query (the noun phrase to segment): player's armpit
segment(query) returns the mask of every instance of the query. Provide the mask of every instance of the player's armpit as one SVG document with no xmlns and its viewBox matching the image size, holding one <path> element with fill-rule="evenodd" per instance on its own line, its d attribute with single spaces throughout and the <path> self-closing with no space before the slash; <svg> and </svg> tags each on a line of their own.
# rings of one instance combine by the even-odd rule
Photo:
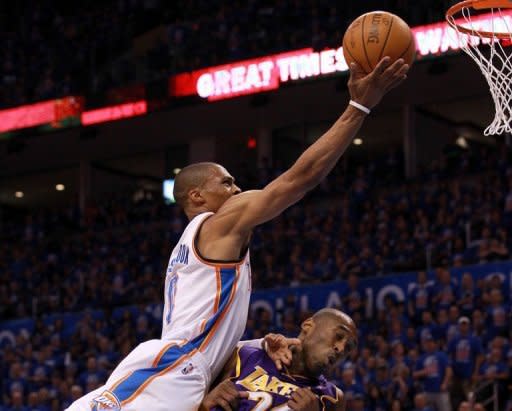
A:
<svg viewBox="0 0 512 411">
<path fill-rule="evenodd" d="M 239 351 L 241 347 L 237 347 L 233 352 L 229 358 L 224 365 L 221 371 L 216 379 L 212 384 L 210 388 L 210 392 L 216 386 L 229 378 L 236 377 L 237 365 L 239 358 Z"/>
<path fill-rule="evenodd" d="M 201 411 L 208 411 L 215 407 L 219 407 L 225 410 L 236 410 L 238 406 L 238 401 L 242 398 L 246 398 L 248 394 L 237 390 L 231 378 L 236 377 L 238 368 L 237 366 L 239 359 L 239 348 L 236 348 L 233 353 L 225 364 L 221 372 L 210 388 L 210 392 L 205 396 L 199 409 Z"/>
</svg>

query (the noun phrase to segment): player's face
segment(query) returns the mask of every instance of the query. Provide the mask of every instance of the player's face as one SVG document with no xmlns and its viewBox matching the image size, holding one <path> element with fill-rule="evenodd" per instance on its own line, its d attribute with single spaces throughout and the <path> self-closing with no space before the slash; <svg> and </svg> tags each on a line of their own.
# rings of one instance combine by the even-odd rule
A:
<svg viewBox="0 0 512 411">
<path fill-rule="evenodd" d="M 215 212 L 232 196 L 241 192 L 241 189 L 235 184 L 235 180 L 224 167 L 217 165 L 212 170 L 211 176 L 207 179 L 201 188 L 201 192 L 203 199 L 204 199 L 209 210 Z"/>
<path fill-rule="evenodd" d="M 347 315 L 346 318 L 326 318 L 316 321 L 303 342 L 304 358 L 306 370 L 310 376 L 317 376 L 329 372 L 343 359 L 347 357 L 357 346 L 357 334 L 355 324 Z"/>
</svg>

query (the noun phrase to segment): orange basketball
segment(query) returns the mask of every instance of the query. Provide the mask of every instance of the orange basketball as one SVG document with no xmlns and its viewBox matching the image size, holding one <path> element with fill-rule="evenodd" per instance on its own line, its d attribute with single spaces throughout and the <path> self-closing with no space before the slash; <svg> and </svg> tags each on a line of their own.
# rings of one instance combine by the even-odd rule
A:
<svg viewBox="0 0 512 411">
<path fill-rule="evenodd" d="M 365 72 L 370 73 L 383 56 L 389 56 L 394 61 L 402 57 L 408 65 L 412 64 L 416 53 L 414 37 L 408 25 L 399 17 L 391 13 L 383 11 L 374 11 L 362 15 L 352 22 L 345 33 L 343 40 L 343 52 L 348 65 L 354 61 L 360 65 Z"/>
</svg>

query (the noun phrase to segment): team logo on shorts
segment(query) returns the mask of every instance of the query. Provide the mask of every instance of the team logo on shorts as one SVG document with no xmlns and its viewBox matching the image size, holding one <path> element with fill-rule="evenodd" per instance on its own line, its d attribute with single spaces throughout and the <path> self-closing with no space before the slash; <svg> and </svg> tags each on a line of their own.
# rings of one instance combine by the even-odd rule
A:
<svg viewBox="0 0 512 411">
<path fill-rule="evenodd" d="M 191 363 L 189 363 L 181 370 L 182 374 L 186 375 L 190 373 L 194 368 L 194 365 Z"/>
<path fill-rule="evenodd" d="M 93 399 L 91 403 L 91 410 L 94 411 L 108 410 L 111 411 L 121 411 L 121 406 L 115 394 L 109 391 L 104 391 L 101 395 Z"/>
</svg>

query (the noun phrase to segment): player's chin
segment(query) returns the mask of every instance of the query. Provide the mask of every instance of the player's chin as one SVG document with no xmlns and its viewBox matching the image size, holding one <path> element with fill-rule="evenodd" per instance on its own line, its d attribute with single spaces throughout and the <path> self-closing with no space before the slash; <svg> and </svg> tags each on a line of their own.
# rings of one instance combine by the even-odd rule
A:
<svg viewBox="0 0 512 411">
<path fill-rule="evenodd" d="M 315 374 L 319 375 L 330 374 L 334 369 L 334 364 L 333 364 L 328 360 L 330 359 L 326 359 L 326 361 L 321 363 L 317 365 L 316 370 L 317 368 L 317 373 Z"/>
<path fill-rule="evenodd" d="M 330 373 L 336 369 L 342 361 L 342 359 L 341 358 L 331 359 L 333 358 L 328 358 L 324 364 L 324 369 L 321 374 L 325 374 Z"/>
</svg>

